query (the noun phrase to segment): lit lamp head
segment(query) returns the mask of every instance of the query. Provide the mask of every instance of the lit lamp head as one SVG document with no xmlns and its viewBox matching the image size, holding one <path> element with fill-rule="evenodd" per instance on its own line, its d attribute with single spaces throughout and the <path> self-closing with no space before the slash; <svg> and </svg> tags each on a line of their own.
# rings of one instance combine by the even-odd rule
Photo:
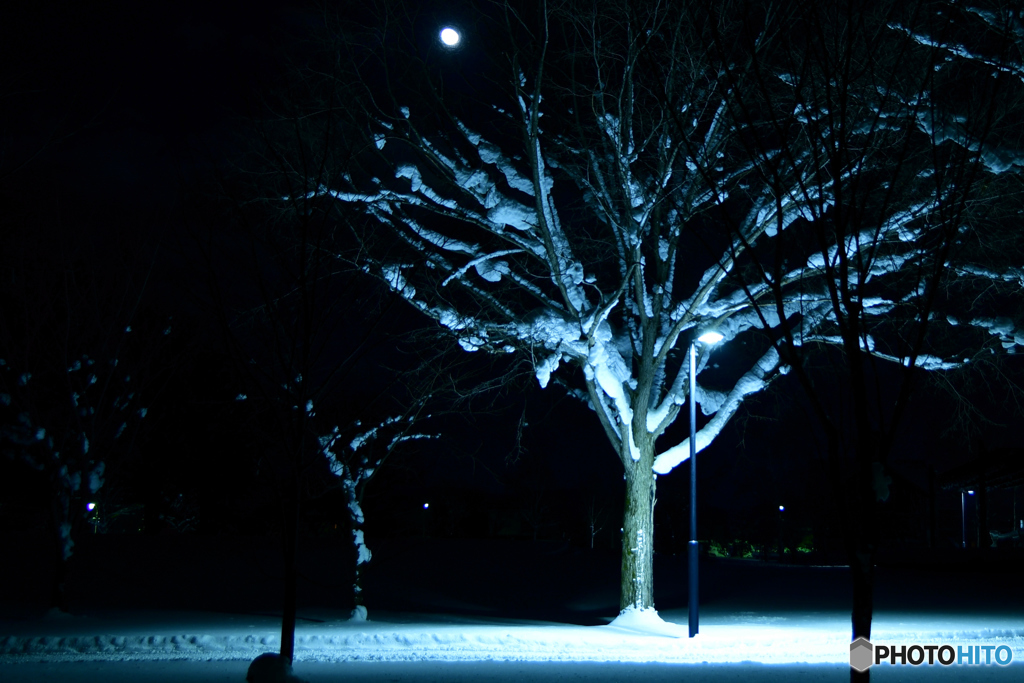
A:
<svg viewBox="0 0 1024 683">
<path fill-rule="evenodd" d="M 88 511 L 93 511 L 96 507 L 96 503 L 92 502 L 88 502 L 86 507 Z"/>
<path fill-rule="evenodd" d="M 712 345 L 716 344 L 724 339 L 723 335 L 715 331 L 707 331 L 697 337 L 697 341 L 707 345 Z"/>
<path fill-rule="evenodd" d="M 454 28 L 449 26 L 450 27 L 444 27 L 440 32 L 439 36 L 442 43 L 446 48 L 453 49 L 459 45 L 461 41 L 461 37 L 458 31 Z"/>
</svg>

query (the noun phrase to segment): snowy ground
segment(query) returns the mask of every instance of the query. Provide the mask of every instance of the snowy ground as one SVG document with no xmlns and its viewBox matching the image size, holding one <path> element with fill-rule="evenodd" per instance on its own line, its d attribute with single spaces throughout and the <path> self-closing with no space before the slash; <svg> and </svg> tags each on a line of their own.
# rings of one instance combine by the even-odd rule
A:
<svg viewBox="0 0 1024 683">
<path fill-rule="evenodd" d="M 307 615 L 297 631 L 296 672 L 310 681 L 547 681 L 680 681 L 793 681 L 838 681 L 847 677 L 848 628 L 845 614 L 796 615 L 709 612 L 702 621 L 701 633 L 694 639 L 674 635 L 653 634 L 614 626 L 583 626 L 513 620 L 492 621 L 432 615 L 382 614 L 368 622 L 351 623 L 338 614 Z M 74 683 L 145 681 L 242 681 L 248 662 L 258 654 L 277 649 L 279 622 L 268 616 L 197 613 L 120 612 L 101 615 L 0 623 L 0 670 L 6 683 L 59 680 Z M 880 667 L 873 670 L 878 680 L 1020 681 L 1024 668 L 1024 620 L 952 614 L 943 619 L 910 614 L 889 614 L 878 617 L 873 638 L 876 642 L 976 644 L 1006 644 L 1012 646 L 1016 663 L 1008 667 Z M 662 615 L 685 625 L 687 614 L 669 611 Z"/>
<path fill-rule="evenodd" d="M 390 596 L 390 609 L 371 609 L 369 622 L 350 622 L 342 609 L 303 607 L 296 639 L 296 673 L 310 681 L 578 681 L 839 681 L 848 678 L 849 622 L 841 572 L 833 569 L 727 563 L 708 566 L 708 603 L 702 607 L 700 635 L 686 638 L 687 610 L 674 595 L 671 564 L 664 573 L 662 618 L 681 627 L 608 624 L 614 613 L 603 588 L 574 593 L 568 586 L 590 585 L 578 562 L 591 566 L 586 553 L 564 552 L 554 568 L 570 574 L 548 588 L 566 594 L 563 601 L 534 611 L 559 618 L 530 619 L 508 605 L 517 592 L 513 576 L 480 577 L 478 573 L 434 581 L 427 569 L 437 563 L 417 547 L 418 566 L 400 551 L 383 557 L 375 593 Z M 247 665 L 257 654 L 278 649 L 279 619 L 265 610 L 112 609 L 84 599 L 78 615 L 0 620 L 0 678 L 6 683 L 46 681 L 126 683 L 130 681 L 243 681 Z M 893 644 L 1009 645 L 1015 663 L 1007 667 L 879 666 L 872 670 L 877 680 L 1011 681 L 1024 679 L 1024 597 L 1018 574 L 980 574 L 958 570 L 923 576 L 919 571 L 882 573 L 872 641 Z M 488 584 L 506 589 L 488 601 L 480 591 Z M 521 561 L 532 566 L 541 560 L 526 555 Z M 416 611 L 392 609 L 402 603 Z M 451 547 L 441 554 L 451 562 Z M 453 566 L 471 564 L 469 557 Z"/>
</svg>

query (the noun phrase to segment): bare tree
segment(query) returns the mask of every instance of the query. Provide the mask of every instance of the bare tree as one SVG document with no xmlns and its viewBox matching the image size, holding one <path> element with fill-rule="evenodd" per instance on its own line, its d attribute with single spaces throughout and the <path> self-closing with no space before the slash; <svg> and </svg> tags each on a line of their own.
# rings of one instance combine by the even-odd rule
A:
<svg viewBox="0 0 1024 683">
<path fill-rule="evenodd" d="M 355 570 L 352 587 L 354 609 L 352 615 L 353 620 L 367 620 L 367 609 L 363 598 L 362 567 L 371 560 L 372 554 L 366 542 L 364 531 L 365 519 L 363 501 L 367 486 L 391 457 L 406 444 L 419 440 L 440 438 L 438 434 L 426 431 L 428 420 L 438 413 L 426 412 L 429 407 L 441 412 L 447 412 L 439 405 L 442 395 L 448 393 L 448 374 L 453 368 L 440 370 L 437 366 L 420 368 L 420 375 L 425 381 L 416 385 L 414 395 L 401 412 L 370 422 L 364 422 L 372 411 L 372 406 L 364 406 L 358 412 L 363 416 L 353 420 L 348 410 L 348 421 L 344 428 L 335 425 L 329 432 L 319 438 L 320 448 L 330 470 L 342 489 L 355 551 Z"/>
<path fill-rule="evenodd" d="M 596 494 L 591 496 L 587 504 L 585 517 L 589 539 L 589 548 L 593 550 L 596 537 L 603 529 L 604 508 L 598 505 Z"/>
<path fill-rule="evenodd" d="M 696 451 L 708 446 L 749 394 L 761 390 L 780 370 L 778 353 L 763 337 L 779 324 L 762 320 L 738 283 L 737 265 L 749 243 L 775 236 L 775 226 L 802 216 L 799 204 L 747 188 L 760 182 L 750 163 L 734 164 L 740 141 L 728 114 L 735 83 L 707 51 L 716 31 L 743 28 L 727 21 L 728 8 L 710 13 L 701 5 L 567 3 L 556 11 L 499 4 L 475 40 L 501 45 L 505 61 L 486 73 L 497 80 L 484 114 L 437 86 L 415 91 L 409 80 L 363 77 L 364 126 L 377 154 L 362 169 L 312 193 L 362 210 L 378 224 L 390 227 L 398 241 L 386 252 L 368 249 L 365 257 L 397 293 L 456 336 L 465 350 L 521 354 L 531 360 L 542 388 L 554 378 L 592 407 L 624 470 L 626 484 L 620 610 L 653 608 L 653 515 L 655 480 L 689 458 L 690 440 L 668 432 L 688 400 L 696 398 L 709 418 L 697 433 Z M 701 332 L 718 330 L 746 364 L 736 373 L 718 372 L 704 347 L 695 358 L 708 387 L 689 387 L 687 350 Z M 742 209 L 745 230 L 741 241 L 713 226 L 731 191 L 755 197 Z M 387 73 L 390 51 L 372 74 Z M 341 46 L 357 53 L 371 39 Z"/>
<path fill-rule="evenodd" d="M 899 334 L 918 334 L 904 312 L 922 296 L 934 305 L 935 249 L 928 235 L 949 236 L 989 148 L 973 143 L 948 145 L 950 113 L 921 98 L 941 64 L 899 21 L 916 19 L 911 7 L 887 23 L 853 4 L 818 16 L 801 6 L 569 2 L 555 8 L 502 2 L 482 11 L 461 53 L 402 34 L 407 17 L 391 15 L 360 32 L 333 30 L 344 39 L 327 50 L 342 67 L 306 75 L 352 92 L 347 112 L 364 132 L 361 166 L 307 191 L 306 197 L 329 198 L 372 219 L 364 234 L 376 237 L 385 226 L 395 238 L 384 250 L 367 244 L 366 266 L 469 350 L 529 357 L 542 388 L 554 380 L 591 407 L 623 467 L 625 484 L 620 610 L 653 608 L 653 513 L 655 481 L 689 457 L 690 442 L 672 426 L 686 403 L 696 400 L 707 418 L 696 435 L 696 452 L 709 445 L 747 397 L 790 368 L 804 342 L 838 342 L 846 350 L 935 370 L 957 364 L 918 345 L 910 352 L 870 344 L 861 325 L 836 333 L 849 317 L 876 319 Z M 800 55 L 804 38 L 827 56 L 837 39 L 828 22 L 861 17 L 871 26 L 824 75 Z M 865 287 L 852 296 L 825 284 L 835 269 L 841 277 L 888 277 L 909 300 L 877 298 Z M 718 368 L 704 346 L 694 360 L 700 380 L 690 387 L 688 351 L 705 330 L 719 331 L 730 368 Z M 463 85 L 455 64 L 472 58 L 475 78 Z M 321 105 L 308 116 L 325 127 L 337 112 Z M 884 483 L 884 472 L 868 466 L 859 476 Z M 913 142 L 921 131 L 932 137 L 925 149 Z"/>
<path fill-rule="evenodd" d="M 755 247 L 745 238 L 746 226 L 734 224 L 733 233 L 747 247 L 761 287 L 746 286 L 751 304 L 762 300 L 762 286 L 772 290 L 771 305 L 757 304 L 766 326 L 786 319 L 774 344 L 805 392 L 824 438 L 833 496 L 839 508 L 853 581 L 852 638 L 871 638 L 875 554 L 878 547 L 878 505 L 889 497 L 888 457 L 922 370 L 950 370 L 970 361 L 947 331 L 970 306 L 961 293 L 982 285 L 1001 294 L 1003 306 L 1021 294 L 1001 284 L 1005 272 L 969 258 L 963 246 L 978 238 L 1001 214 L 990 209 L 1004 203 L 1011 182 L 1004 177 L 1021 170 L 1021 150 L 999 133 L 1002 122 L 1020 119 L 1018 95 L 1004 72 L 992 64 L 1009 64 L 1018 9 L 1004 6 L 971 22 L 972 9 L 942 5 L 948 15 L 929 4 L 846 2 L 829 6 L 800 2 L 785 22 L 798 30 L 778 31 L 774 49 L 753 60 L 756 87 L 736 89 L 731 114 L 744 130 L 744 147 L 775 202 L 793 201 L 805 208 L 798 222 L 776 225 L 780 238 Z M 808 366 L 807 359 L 823 347 L 832 364 L 832 381 L 822 382 Z M 980 35 L 993 60 L 971 60 L 968 44 Z M 971 324 L 991 332 L 1001 325 L 989 318 L 971 316 Z M 733 47 L 728 35 L 716 40 L 722 52 Z M 973 334 L 973 349 L 984 346 L 984 334 Z M 868 677 L 851 669 L 853 679 Z M 733 80 L 749 79 L 745 70 Z"/>
<path fill-rule="evenodd" d="M 66 589 L 76 538 L 88 518 L 106 513 L 107 479 L 116 478 L 131 451 L 148 408 L 158 391 L 158 359 L 164 338 L 172 332 L 168 321 L 146 306 L 148 269 L 137 253 L 127 255 L 126 264 L 111 263 L 107 254 L 61 244 L 50 252 L 34 240 L 23 225 L 17 225 L 3 240 L 5 284 L 0 301 L 0 451 L 25 463 L 47 479 L 54 546 L 50 607 L 68 612 L 70 602 Z"/>
</svg>

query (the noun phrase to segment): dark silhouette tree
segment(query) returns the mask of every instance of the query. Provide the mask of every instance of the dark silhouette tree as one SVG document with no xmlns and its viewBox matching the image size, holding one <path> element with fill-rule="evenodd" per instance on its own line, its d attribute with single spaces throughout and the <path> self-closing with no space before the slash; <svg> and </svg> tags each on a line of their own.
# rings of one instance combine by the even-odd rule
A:
<svg viewBox="0 0 1024 683">
<path fill-rule="evenodd" d="M 106 481 L 118 478 L 133 450 L 139 431 L 163 381 L 161 351 L 171 330 L 170 321 L 152 308 L 146 285 L 152 261 L 137 245 L 119 249 L 106 245 L 99 250 L 72 241 L 46 250 L 26 224 L 16 220 L 0 245 L 5 284 L 0 294 L 0 450 L 41 474 L 48 483 L 51 531 L 54 543 L 50 606 L 68 612 L 69 600 L 66 589 L 76 537 L 89 518 L 107 514 L 107 503 L 115 503 L 115 496 L 107 496 Z M 52 235 L 53 225 L 42 227 L 42 235 Z"/>
<path fill-rule="evenodd" d="M 990 305 L 1019 308 L 1019 288 L 1005 284 L 1007 269 L 971 246 L 1006 219 L 1007 196 L 1017 191 L 1024 157 L 1018 140 L 1006 136 L 1008 123 L 1020 120 L 1020 82 L 1012 76 L 1021 63 L 1018 7 L 1011 2 L 986 9 L 930 3 L 870 3 L 857 1 L 834 4 L 794 3 L 791 13 L 775 17 L 775 50 L 763 52 L 752 41 L 747 48 L 756 77 L 743 70 L 730 78 L 754 86 L 736 89 L 730 112 L 743 131 L 743 149 L 776 202 L 794 201 L 804 207 L 802 216 L 790 226 L 778 221 L 779 239 L 755 247 L 745 236 L 745 226 L 734 223 L 733 232 L 753 257 L 749 268 L 760 277 L 760 287 L 745 285 L 751 302 L 763 301 L 761 286 L 772 290 L 771 304 L 758 304 L 765 326 L 786 319 L 773 343 L 807 398 L 824 441 L 834 501 L 837 505 L 853 581 L 852 638 L 870 638 L 880 504 L 889 497 L 888 458 L 923 370 L 954 370 L 985 346 L 988 333 L 1012 339 L 1014 325 L 972 309 L 979 299 L 971 293 L 984 289 Z M 830 361 L 827 379 L 811 369 L 807 360 L 820 353 Z M 728 34 L 715 41 L 722 54 L 735 48 Z M 868 673 L 851 670 L 852 679 L 867 679 Z M 974 330 L 955 331 L 961 321 Z M 808 326 L 806 310 L 817 312 Z"/>
</svg>

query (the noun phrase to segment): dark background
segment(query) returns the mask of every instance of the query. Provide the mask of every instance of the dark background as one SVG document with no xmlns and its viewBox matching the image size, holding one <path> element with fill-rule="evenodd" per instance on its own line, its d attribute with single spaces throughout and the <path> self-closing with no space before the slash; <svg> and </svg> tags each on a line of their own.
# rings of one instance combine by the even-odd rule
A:
<svg viewBox="0 0 1024 683">
<path fill-rule="evenodd" d="M 101 9 L 77 3 L 36 2 L 4 8 L 0 20 L 2 156 L 0 160 L 0 244 L 5 268 L 34 270 L 42 282 L 72 267 L 97 273 L 146 272 L 146 317 L 175 331 L 160 343 L 147 398 L 150 420 L 103 488 L 103 514 L 89 522 L 102 534 L 274 536 L 279 532 L 279 504 L 273 478 L 261 464 L 267 455 L 238 401 L 239 379 L 231 372 L 204 287 L 209 264 L 200 259 L 195 237 L 217 220 L 195 208 L 209 173 L 230 165 L 244 142 L 245 123 L 262 114 L 263 96 L 287 78 L 289 64 L 311 48 L 301 40 L 318 22 L 318 9 L 267 2 L 181 3 L 106 3 Z M 616 551 L 621 513 L 622 471 L 594 416 L 556 386 L 542 392 L 531 377 L 521 375 L 506 391 L 491 395 L 479 409 L 445 416 L 439 423 L 440 439 L 410 447 L 373 481 L 366 496 L 367 539 L 424 537 L 537 539 L 586 548 L 592 542 L 586 516 L 592 500 L 601 514 L 595 546 Z M 724 432 L 700 457 L 701 536 L 733 556 L 758 558 L 775 552 L 781 535 L 790 561 L 834 561 L 843 556 L 830 522 L 832 512 L 818 444 L 795 383 L 783 378 L 748 401 Z M 1020 411 L 967 372 L 951 380 L 977 413 L 964 419 L 956 397 L 926 376 L 893 456 L 893 494 L 885 509 L 887 549 L 954 547 L 960 543 L 960 493 L 935 489 L 938 535 L 928 541 L 929 468 L 940 473 L 990 448 L 1019 446 Z M 0 527 L 6 535 L 45 538 L 50 503 L 45 480 L 19 460 L 0 457 Z M 688 516 L 688 468 L 659 478 L 655 549 L 666 556 L 683 550 Z M 337 493 L 306 501 L 302 525 L 305 536 L 348 543 L 347 521 Z M 1005 532 L 1024 506 L 1011 489 L 991 494 L 991 528 Z M 411 310 L 396 313 L 386 333 L 396 339 L 423 324 Z M 47 306 L 45 301 L 12 301 L 9 291 L 5 305 Z M 730 351 L 721 350 L 712 359 L 728 369 Z M 528 425 L 518 445 L 515 436 L 523 416 Z M 687 428 L 680 421 L 666 442 Z M 366 359 L 369 377 L 378 358 Z"/>
</svg>

